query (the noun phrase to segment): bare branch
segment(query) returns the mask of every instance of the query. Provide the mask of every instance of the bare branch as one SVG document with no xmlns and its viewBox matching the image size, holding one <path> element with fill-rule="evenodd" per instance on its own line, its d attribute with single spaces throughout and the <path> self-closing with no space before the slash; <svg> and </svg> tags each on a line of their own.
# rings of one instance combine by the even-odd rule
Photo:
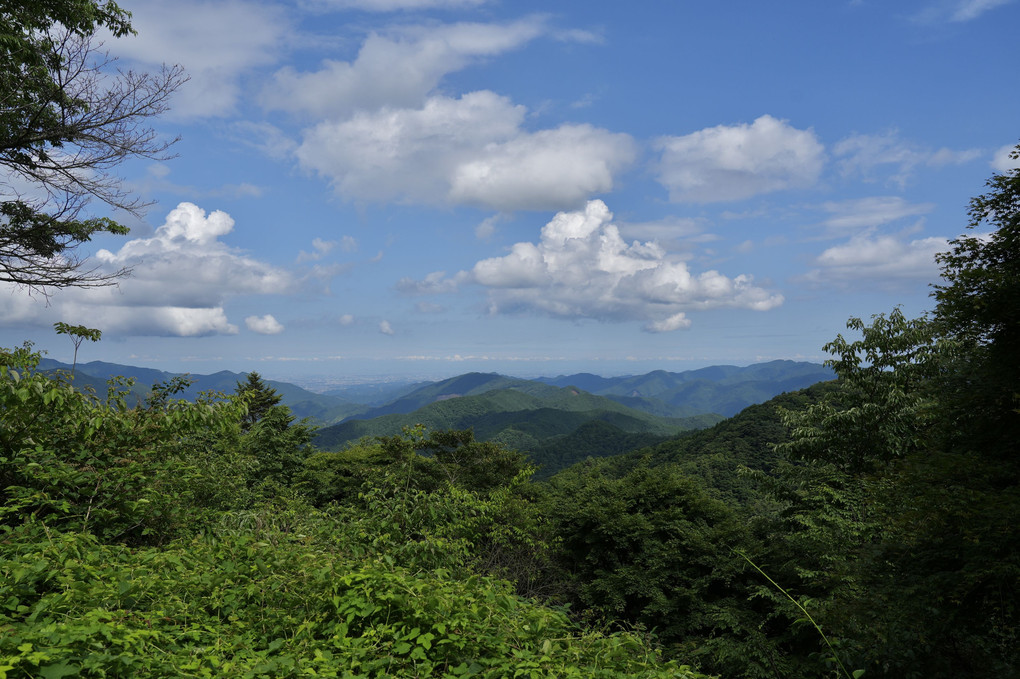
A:
<svg viewBox="0 0 1020 679">
<path fill-rule="evenodd" d="M 114 272 L 88 267 L 73 251 L 97 233 L 127 233 L 127 228 L 109 218 L 88 216 L 86 210 L 93 200 L 137 216 L 148 204 L 126 190 L 116 168 L 128 158 L 169 159 L 176 138 L 161 138 L 150 126 L 150 120 L 168 111 L 170 96 L 188 79 L 181 66 L 166 66 L 154 73 L 115 70 L 115 61 L 93 40 L 94 22 L 85 28 L 50 25 L 50 31 L 29 28 L 14 41 L 0 40 L 0 130 L 0 281 L 15 283 L 46 294 L 45 288 L 108 286 L 129 273 L 125 268 Z M 14 20 L 0 12 L 0 21 L 6 24 Z"/>
</svg>

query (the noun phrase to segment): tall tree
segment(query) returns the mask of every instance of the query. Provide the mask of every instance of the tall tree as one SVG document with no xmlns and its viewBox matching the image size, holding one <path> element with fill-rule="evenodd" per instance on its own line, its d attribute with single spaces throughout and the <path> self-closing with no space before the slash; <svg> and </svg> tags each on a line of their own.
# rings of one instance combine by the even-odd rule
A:
<svg viewBox="0 0 1020 679">
<path fill-rule="evenodd" d="M 246 382 L 238 382 L 235 391 L 237 395 L 243 398 L 247 406 L 247 413 L 242 422 L 242 427 L 246 432 L 254 425 L 265 417 L 272 408 L 280 403 L 282 396 L 264 382 L 259 374 L 253 371 L 247 374 Z"/>
<path fill-rule="evenodd" d="M 127 234 L 128 228 L 108 217 L 89 215 L 85 208 L 95 199 L 112 209 L 137 214 L 146 205 L 126 191 L 113 169 L 130 157 L 165 159 L 175 139 L 161 140 L 147 122 L 167 110 L 170 95 L 187 79 L 181 66 L 164 66 L 157 74 L 112 70 L 112 60 L 102 49 L 96 35 L 105 28 L 116 38 L 132 33 L 129 13 L 110 0 L 0 0 L 0 279 L 45 292 L 46 288 L 106 286 L 129 271 L 104 272 L 87 268 L 75 249 L 98 233 Z"/>
<path fill-rule="evenodd" d="M 74 355 L 71 374 L 71 379 L 73 382 L 76 366 L 78 349 L 85 339 L 95 342 L 100 340 L 102 336 L 101 330 L 86 327 L 80 325 L 74 326 L 61 321 L 54 324 L 54 328 L 57 334 L 64 334 L 70 336 L 74 345 Z"/>
<path fill-rule="evenodd" d="M 1020 436 L 1020 274 L 1020 167 L 990 177 L 986 185 L 991 191 L 971 200 L 969 229 L 973 231 L 985 225 L 992 226 L 991 232 L 966 235 L 952 241 L 953 249 L 938 256 L 946 283 L 935 287 L 934 296 L 938 302 L 935 315 L 943 333 L 969 346 L 945 387 L 954 395 L 950 421 L 958 443 L 979 447 L 989 454 L 1013 456 Z M 1020 145 L 1010 155 L 1015 160 L 1020 159 Z"/>
<path fill-rule="evenodd" d="M 853 343 L 839 337 L 825 348 L 838 357 L 828 362 L 840 378 L 839 387 L 826 401 L 789 417 L 793 439 L 779 448 L 807 464 L 790 469 L 787 478 L 794 490 L 807 487 L 826 500 L 813 506 L 794 501 L 786 514 L 799 518 L 802 535 L 823 535 L 816 544 L 829 546 L 828 560 L 845 562 L 845 580 L 856 584 L 844 592 L 830 586 L 825 623 L 842 638 L 853 665 L 866 668 L 869 676 L 1017 676 L 1020 660 L 1016 639 L 1020 632 L 1020 544 L 1015 527 L 1020 521 L 1020 412 L 1020 212 L 1020 168 L 990 178 L 988 193 L 971 200 L 969 229 L 992 225 L 992 231 L 956 238 L 950 251 L 938 256 L 945 283 L 935 286 L 936 307 L 929 317 L 909 321 L 897 310 L 868 324 L 853 318 L 848 325 L 863 335 Z M 804 567 L 806 586 L 820 585 L 819 575 Z"/>
</svg>

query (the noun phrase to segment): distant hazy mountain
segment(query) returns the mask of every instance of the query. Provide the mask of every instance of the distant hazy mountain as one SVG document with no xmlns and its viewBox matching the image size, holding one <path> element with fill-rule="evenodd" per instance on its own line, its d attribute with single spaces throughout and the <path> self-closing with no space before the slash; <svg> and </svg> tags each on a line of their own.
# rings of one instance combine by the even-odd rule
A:
<svg viewBox="0 0 1020 679">
<path fill-rule="evenodd" d="M 513 389 L 522 393 L 544 394 L 557 393 L 558 388 L 529 380 L 514 378 L 492 373 L 469 373 L 436 382 L 423 384 L 387 404 L 367 410 L 352 417 L 354 419 L 369 419 L 385 415 L 410 413 L 435 402 L 457 397 L 474 396 L 502 389 Z"/>
<path fill-rule="evenodd" d="M 797 390 L 835 377 L 829 369 L 819 364 L 789 361 L 774 361 L 745 367 L 717 366 L 676 373 L 658 370 L 644 375 L 607 378 L 588 373 L 528 380 L 491 373 L 470 373 L 433 383 L 382 383 L 339 387 L 326 394 L 316 394 L 290 383 L 265 380 L 282 395 L 282 401 L 299 417 L 309 417 L 324 425 L 361 421 L 360 425 L 350 424 L 346 430 L 360 434 L 330 434 L 323 440 L 349 440 L 381 431 L 394 434 L 391 424 L 423 421 L 415 418 L 397 418 L 371 424 L 363 423 L 386 416 L 404 416 L 449 400 L 461 401 L 453 410 L 476 402 L 464 400 L 503 390 L 510 393 L 489 399 L 470 416 L 444 407 L 425 412 L 438 426 L 462 426 L 442 423 L 472 422 L 471 426 L 498 427 L 494 436 L 506 429 L 505 436 L 536 445 L 550 437 L 571 434 L 580 424 L 594 420 L 608 422 L 615 417 L 634 417 L 638 414 L 653 418 L 638 426 L 624 419 L 620 431 L 624 433 L 666 433 L 661 426 L 648 423 L 674 421 L 668 426 L 704 426 L 704 420 L 679 422 L 683 419 L 711 413 L 729 416 L 781 393 Z M 77 365 L 76 385 L 91 385 L 103 394 L 107 378 L 120 375 L 137 379 L 136 398 L 142 398 L 153 383 L 170 381 L 176 373 L 98 361 Z M 232 392 L 245 374 L 223 371 L 208 375 L 190 374 L 195 383 L 181 395 L 192 400 L 203 390 Z M 565 416 L 560 423 L 538 425 L 539 436 L 527 432 L 536 427 L 499 413 L 530 413 L 529 417 L 542 419 L 551 412 L 589 413 L 583 417 Z M 70 365 L 44 358 L 39 366 L 45 370 L 70 370 Z M 523 396 L 533 397 L 525 407 Z M 597 403 L 585 399 L 600 397 Z M 486 419 L 478 419 L 484 409 Z"/>
<path fill-rule="evenodd" d="M 781 393 L 805 388 L 819 382 L 834 379 L 835 375 L 828 367 L 813 363 L 779 360 L 745 367 L 729 366 L 717 366 L 675 373 L 660 370 L 637 376 L 603 378 L 586 373 L 552 378 L 540 378 L 536 381 L 556 386 L 573 385 L 599 395 L 603 395 L 635 408 L 676 416 L 710 412 L 731 416 L 751 405 L 763 402 Z"/>
<path fill-rule="evenodd" d="M 321 424 L 331 424 L 367 409 L 363 405 L 349 401 L 339 396 L 317 394 L 286 382 L 263 380 L 281 395 L 283 404 L 288 406 L 297 418 L 309 417 Z M 76 365 L 75 385 L 90 384 L 100 393 L 105 393 L 105 381 L 117 375 L 136 379 L 135 393 L 143 397 L 156 382 L 166 382 L 179 374 L 146 368 L 96 361 Z M 221 371 L 210 375 L 188 374 L 194 381 L 191 386 L 181 393 L 181 398 L 192 400 L 202 391 L 219 391 L 230 393 L 235 390 L 237 383 L 246 380 L 245 374 L 226 371 Z M 44 358 L 40 362 L 40 370 L 70 370 L 72 365 Z"/>
<path fill-rule="evenodd" d="M 86 392 L 90 389 L 100 396 L 106 396 L 108 389 L 108 377 L 99 377 L 85 373 L 81 369 L 80 365 L 74 370 L 73 384 L 76 389 Z M 143 387 L 139 382 L 130 388 L 127 398 L 128 403 L 131 407 L 143 401 L 150 391 L 149 387 Z M 50 359 L 42 358 L 39 365 L 39 369 L 46 372 L 62 371 L 70 376 L 72 366 Z"/>
<path fill-rule="evenodd" d="M 339 424 L 320 429 L 314 443 L 324 449 L 335 449 L 363 437 L 399 434 L 403 427 L 422 423 L 430 429 L 473 429 L 478 440 L 495 440 L 520 450 L 530 450 L 555 438 L 569 436 L 585 424 L 595 421 L 607 423 L 622 433 L 667 436 L 691 429 L 709 425 L 722 418 L 715 416 L 700 416 L 694 419 L 667 418 L 630 408 L 611 399 L 573 388 L 560 388 L 532 381 L 478 373 L 472 373 L 424 387 L 396 401 L 388 407 L 375 409 Z"/>
</svg>

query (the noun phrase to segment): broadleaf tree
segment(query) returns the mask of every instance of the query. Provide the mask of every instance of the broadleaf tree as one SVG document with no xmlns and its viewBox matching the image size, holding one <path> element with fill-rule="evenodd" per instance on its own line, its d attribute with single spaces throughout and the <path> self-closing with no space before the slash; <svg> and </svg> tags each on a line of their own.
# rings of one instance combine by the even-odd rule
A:
<svg viewBox="0 0 1020 679">
<path fill-rule="evenodd" d="M 837 356 L 828 362 L 840 377 L 837 389 L 822 403 L 788 417 L 793 437 L 777 449 L 802 462 L 785 475 L 794 489 L 810 485 L 816 496 L 856 487 L 862 491 L 852 503 L 827 502 L 811 508 L 793 502 L 786 514 L 806 517 L 805 530 L 785 538 L 792 547 L 808 532 L 827 532 L 828 558 L 846 563 L 844 580 L 857 583 L 849 590 L 823 586 L 824 577 L 805 569 L 804 586 L 829 589 L 822 622 L 841 639 L 852 666 L 865 668 L 870 676 L 1014 676 L 1020 661 L 1016 640 L 1020 632 L 1020 545 L 1015 527 L 1020 520 L 1020 373 L 1018 357 L 1020 280 L 1020 167 L 991 177 L 988 193 L 971 200 L 969 229 L 991 225 L 993 229 L 952 240 L 950 250 L 938 256 L 944 283 L 934 286 L 935 309 L 926 317 L 909 321 L 900 311 L 874 317 L 870 325 L 853 318 L 848 325 L 863 337 L 851 342 L 840 337 L 825 348 Z M 832 478 L 819 483 L 819 471 L 827 469 Z"/>
<path fill-rule="evenodd" d="M 1020 333 L 1020 275 L 1020 167 L 992 176 L 986 184 L 990 192 L 971 199 L 969 233 L 952 241 L 952 249 L 938 256 L 946 283 L 935 287 L 934 296 L 938 303 L 936 317 L 943 333 L 969 345 L 944 388 L 955 396 L 949 419 L 958 443 L 982 449 L 985 453 L 1007 457 L 1015 455 L 1016 441 L 1020 439 Z M 1020 145 L 1010 154 L 1013 161 L 1020 160 Z M 994 227 L 987 234 L 976 231 L 983 226 Z"/>
<path fill-rule="evenodd" d="M 101 330 L 79 325 L 70 325 L 64 322 L 58 322 L 54 324 L 54 328 L 57 333 L 70 336 L 74 345 L 74 354 L 71 373 L 72 381 L 74 376 L 76 367 L 78 349 L 85 339 L 94 342 L 100 341 L 102 334 Z"/>
<path fill-rule="evenodd" d="M 132 32 L 129 13 L 110 0 L 0 0 L 0 281 L 18 284 L 44 293 L 53 288 L 110 285 L 129 271 L 102 271 L 88 266 L 76 249 L 99 233 L 126 234 L 129 229 L 109 216 L 94 214 L 87 208 L 93 200 L 105 205 L 105 209 L 138 215 L 146 205 L 124 188 L 114 169 L 130 157 L 165 159 L 175 139 L 163 139 L 149 126 L 152 119 L 168 110 L 170 97 L 187 78 L 181 66 L 165 66 L 154 74 L 117 70 L 98 37 L 103 30 L 119 38 Z"/>
</svg>

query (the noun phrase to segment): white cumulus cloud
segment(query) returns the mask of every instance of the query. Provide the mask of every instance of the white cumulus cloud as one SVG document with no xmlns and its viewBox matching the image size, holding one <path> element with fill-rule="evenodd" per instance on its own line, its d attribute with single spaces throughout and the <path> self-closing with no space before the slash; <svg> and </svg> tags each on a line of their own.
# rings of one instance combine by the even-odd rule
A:
<svg viewBox="0 0 1020 679">
<path fill-rule="evenodd" d="M 750 124 L 713 126 L 685 136 L 669 136 L 660 138 L 655 145 L 661 153 L 658 169 L 658 180 L 668 189 L 671 201 L 702 203 L 742 200 L 755 195 L 793 188 L 809 187 L 816 182 L 825 162 L 824 148 L 811 129 L 801 130 L 771 116 L 763 115 Z"/>
<path fill-rule="evenodd" d="M 351 61 L 326 60 L 314 71 L 279 70 L 262 94 L 263 105 L 315 121 L 301 130 L 301 140 L 292 151 L 299 165 L 327 180 L 340 198 L 361 203 L 392 201 L 436 205 L 473 205 L 500 211 L 572 209 L 593 195 L 613 190 L 617 175 L 632 164 L 638 152 L 632 137 L 585 124 L 562 124 L 550 129 L 527 129 L 527 109 L 492 91 L 482 90 L 456 94 L 443 87 L 444 77 L 482 60 L 499 56 L 541 37 L 571 42 L 593 40 L 588 32 L 551 28 L 548 17 L 537 15 L 511 22 L 404 25 L 369 34 Z"/>
<path fill-rule="evenodd" d="M 524 109 L 491 92 L 483 91 L 467 94 L 457 99 L 439 96 L 430 98 L 421 109 L 387 109 L 374 113 L 361 113 L 348 120 L 322 122 L 306 131 L 304 141 L 295 153 L 303 167 L 316 171 L 331 181 L 337 194 L 345 198 L 371 201 L 398 198 L 427 202 L 441 201 L 449 189 L 449 180 L 459 163 L 470 160 L 473 153 L 494 141 L 502 141 L 513 137 L 524 117 Z"/>
<path fill-rule="evenodd" d="M 245 324 L 248 329 L 258 334 L 269 335 L 279 334 L 284 330 L 284 326 L 280 323 L 270 314 L 262 316 L 250 316 L 245 319 Z"/>
<path fill-rule="evenodd" d="M 630 137 L 587 125 L 564 125 L 556 129 L 528 132 L 521 129 L 526 110 L 491 91 L 478 91 L 456 98 L 432 96 L 418 109 L 385 109 L 371 113 L 359 113 L 348 120 L 321 123 L 308 130 L 296 154 L 301 164 L 330 180 L 337 194 L 349 200 L 471 204 L 502 210 L 527 209 L 559 209 L 580 204 L 589 194 L 611 190 L 614 175 L 632 162 L 636 149 Z"/>
<path fill-rule="evenodd" d="M 460 164 L 453 174 L 449 196 L 451 202 L 475 204 L 507 211 L 518 209 L 556 209 L 573 204 L 581 204 L 590 195 L 612 190 L 614 176 L 633 161 L 636 154 L 634 143 L 628 135 L 610 132 L 586 125 L 566 125 L 553 129 L 520 134 L 507 142 L 486 144 L 475 159 Z"/>
<path fill-rule="evenodd" d="M 391 336 L 395 334 L 395 332 L 388 320 L 382 320 L 379 324 L 379 329 L 380 333 Z"/>
<path fill-rule="evenodd" d="M 279 294 L 293 289 L 294 281 L 289 273 L 240 253 L 218 240 L 234 229 L 234 220 L 223 211 L 206 212 L 194 204 L 183 202 L 171 211 L 152 237 L 129 240 L 116 252 L 100 249 L 92 260 L 101 271 L 115 272 L 126 267 L 134 272 L 115 287 L 53 291 L 47 305 L 14 289 L 0 298 L 0 315 L 6 323 L 44 324 L 58 320 L 95 327 L 114 334 L 189 336 L 237 333 L 237 327 L 227 321 L 223 305 L 229 298 L 244 294 Z"/>
<path fill-rule="evenodd" d="M 539 243 L 517 242 L 507 255 L 479 261 L 472 270 L 447 278 L 440 271 L 423 281 L 420 290 L 449 291 L 469 282 L 488 288 L 490 309 L 494 313 L 534 312 L 566 319 L 586 318 L 607 321 L 640 321 L 649 332 L 666 332 L 690 326 L 686 312 L 722 307 L 768 310 L 782 303 L 783 297 L 756 286 L 750 276 L 727 277 L 714 270 L 693 274 L 685 262 L 671 255 L 656 242 L 624 242 L 608 208 L 602 200 L 592 200 L 583 210 L 559 213 L 543 227 Z"/>
</svg>

